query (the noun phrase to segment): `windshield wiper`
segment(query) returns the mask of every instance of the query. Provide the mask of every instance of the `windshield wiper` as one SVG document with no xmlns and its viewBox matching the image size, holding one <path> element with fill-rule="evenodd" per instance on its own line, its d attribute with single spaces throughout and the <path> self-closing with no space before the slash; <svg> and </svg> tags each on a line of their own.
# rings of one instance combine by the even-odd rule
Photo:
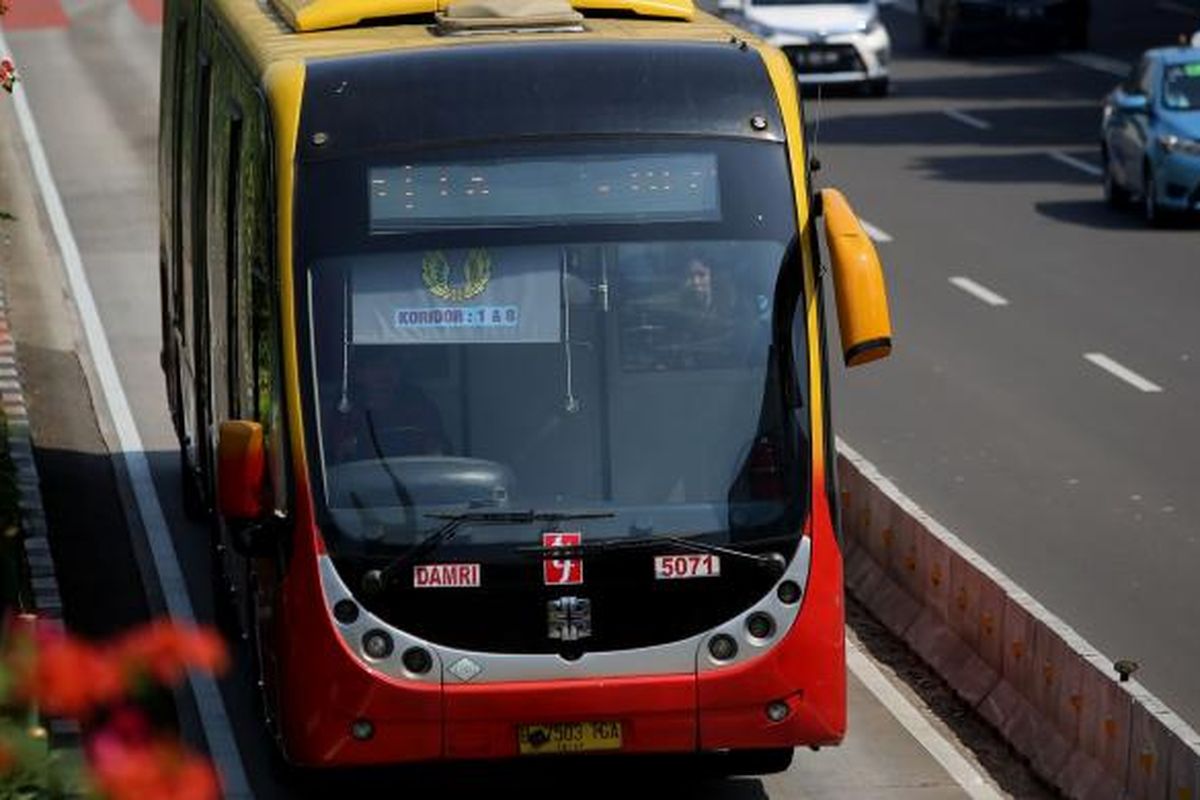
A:
<svg viewBox="0 0 1200 800">
<path fill-rule="evenodd" d="M 778 553 L 761 555 L 685 537 L 670 535 L 650 535 L 638 537 L 627 537 L 585 542 L 575 546 L 550 547 L 535 545 L 514 548 L 516 552 L 538 555 L 547 558 L 567 559 L 630 550 L 653 548 L 665 545 L 671 545 L 694 551 L 726 556 L 751 562 L 761 567 L 782 573 L 786 566 L 786 560 Z M 774 537 L 770 540 L 758 540 L 761 542 L 795 538 L 789 537 Z"/>
<path fill-rule="evenodd" d="M 449 514 L 440 513 L 426 514 L 429 518 L 442 520 L 443 524 L 429 532 L 418 542 L 382 569 L 369 570 L 363 577 L 362 585 L 365 592 L 373 594 L 383 590 L 398 570 L 417 559 L 434 551 L 455 536 L 462 527 L 469 525 L 516 525 L 543 522 L 552 523 L 573 520 L 611 518 L 615 513 L 590 511 L 570 512 L 543 512 L 530 510 L 517 512 L 473 511 Z"/>
</svg>

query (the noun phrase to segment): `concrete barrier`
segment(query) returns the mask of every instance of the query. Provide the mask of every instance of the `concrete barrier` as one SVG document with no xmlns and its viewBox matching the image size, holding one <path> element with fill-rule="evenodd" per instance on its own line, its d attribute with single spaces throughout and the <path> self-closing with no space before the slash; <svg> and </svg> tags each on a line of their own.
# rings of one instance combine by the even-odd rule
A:
<svg viewBox="0 0 1200 800">
<path fill-rule="evenodd" d="M 872 465 L 839 440 L 838 474 L 842 491 L 842 531 L 846 544 L 846 582 L 848 591 L 931 666 L 1026 758 L 1034 769 L 1068 797 L 1090 800 L 1200 800 L 1200 736 L 1137 682 L 1120 683 L 1108 659 L 954 535 L 922 511 Z"/>
</svg>

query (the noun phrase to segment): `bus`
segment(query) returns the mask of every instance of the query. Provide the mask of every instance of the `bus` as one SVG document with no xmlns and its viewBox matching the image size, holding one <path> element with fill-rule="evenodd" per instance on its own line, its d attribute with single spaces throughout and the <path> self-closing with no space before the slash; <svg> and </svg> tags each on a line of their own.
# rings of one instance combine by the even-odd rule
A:
<svg viewBox="0 0 1200 800">
<path fill-rule="evenodd" d="M 211 521 L 215 590 L 251 645 L 266 726 L 289 763 L 320 767 L 579 753 L 700 753 L 744 772 L 786 769 L 795 747 L 838 744 L 846 726 L 843 571 L 837 526 L 823 284 L 831 282 L 845 364 L 866 364 L 890 353 L 891 329 L 880 259 L 843 194 L 813 189 L 795 75 L 780 51 L 679 0 L 177 0 L 167 0 L 163 33 L 160 151 L 163 368 L 180 450 L 184 508 Z"/>
</svg>

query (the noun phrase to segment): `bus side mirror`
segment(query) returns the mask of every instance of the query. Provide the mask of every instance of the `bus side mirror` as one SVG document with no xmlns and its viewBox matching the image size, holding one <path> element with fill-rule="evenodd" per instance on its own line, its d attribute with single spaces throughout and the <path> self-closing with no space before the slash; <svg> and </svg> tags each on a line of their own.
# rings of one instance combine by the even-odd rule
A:
<svg viewBox="0 0 1200 800">
<path fill-rule="evenodd" d="M 847 366 L 857 366 L 888 356 L 891 350 L 892 333 L 888 303 L 882 268 L 875 246 L 842 193 L 835 189 L 825 189 L 820 192 L 821 207 L 825 222 L 826 240 L 830 256 L 844 360 Z"/>
<path fill-rule="evenodd" d="M 265 477 L 265 458 L 263 428 L 258 422 L 236 420 L 222 422 L 219 427 L 217 476 L 218 480 L 218 511 L 229 522 L 249 522 L 259 519 L 263 513 L 263 496 Z"/>
</svg>

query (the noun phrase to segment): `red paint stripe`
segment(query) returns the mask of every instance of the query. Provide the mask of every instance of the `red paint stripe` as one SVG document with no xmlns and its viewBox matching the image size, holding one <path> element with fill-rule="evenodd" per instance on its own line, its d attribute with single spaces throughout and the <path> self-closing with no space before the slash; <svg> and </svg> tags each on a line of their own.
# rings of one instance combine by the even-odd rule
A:
<svg viewBox="0 0 1200 800">
<path fill-rule="evenodd" d="M 145 23 L 149 25 L 161 25 L 163 18 L 163 5 L 162 0 L 129 0 L 131 6 L 136 15 Z"/>
<path fill-rule="evenodd" d="M 67 27 L 69 20 L 59 0 L 11 0 L 10 9 L 2 19 L 3 27 L 7 30 L 14 30 Z"/>
</svg>

